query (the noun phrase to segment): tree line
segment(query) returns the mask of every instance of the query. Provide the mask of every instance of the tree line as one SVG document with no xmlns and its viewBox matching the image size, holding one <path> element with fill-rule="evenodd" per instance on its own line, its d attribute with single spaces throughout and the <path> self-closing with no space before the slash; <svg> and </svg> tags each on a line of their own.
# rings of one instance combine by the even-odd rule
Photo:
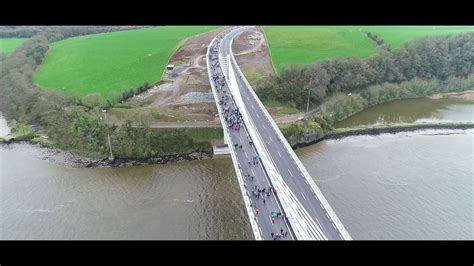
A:
<svg viewBox="0 0 474 266">
<path fill-rule="evenodd" d="M 322 112 L 304 121 L 281 127 L 282 132 L 291 145 L 302 143 L 312 142 L 320 139 L 334 130 L 334 125 L 338 122 L 366 108 L 389 101 L 408 98 L 422 97 L 438 93 L 457 92 L 474 89 L 474 74 L 470 74 L 467 78 L 457 77 L 452 76 L 444 80 L 436 79 L 426 79 L 416 78 L 399 83 L 384 83 L 380 85 L 372 85 L 362 92 L 353 94 L 351 96 L 341 95 L 337 97 L 335 101 L 323 107 Z"/>
<path fill-rule="evenodd" d="M 29 38 L 34 36 L 39 33 L 45 34 L 51 42 L 58 41 L 67 38 L 79 36 L 84 35 L 101 33 L 119 31 L 135 29 L 147 27 L 148 26 L 0 26 L 0 38 Z"/>
<path fill-rule="evenodd" d="M 310 100 L 313 105 L 321 103 L 326 96 L 336 93 L 353 93 L 360 92 L 373 85 L 388 83 L 399 83 L 416 78 L 445 80 L 449 77 L 465 77 L 474 72 L 474 33 L 470 32 L 441 36 L 420 38 L 407 42 L 397 49 L 390 52 L 381 50 L 380 54 L 363 59 L 355 58 L 338 58 L 322 60 L 313 64 L 284 67 L 280 76 L 271 79 L 259 86 L 256 91 L 262 100 L 275 100 L 285 105 L 289 105 L 301 110 L 305 110 L 308 92 L 310 89 Z"/>
</svg>

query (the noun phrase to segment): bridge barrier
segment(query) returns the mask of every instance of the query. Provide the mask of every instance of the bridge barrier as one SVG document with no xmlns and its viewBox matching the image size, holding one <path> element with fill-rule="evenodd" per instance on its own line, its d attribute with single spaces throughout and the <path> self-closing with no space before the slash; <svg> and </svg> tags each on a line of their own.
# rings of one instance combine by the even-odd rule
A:
<svg viewBox="0 0 474 266">
<path fill-rule="evenodd" d="M 297 165 L 301 172 L 308 182 L 311 188 L 333 221 L 339 232 L 344 240 L 350 240 L 352 239 L 347 231 L 325 198 L 320 191 L 316 184 L 291 147 L 270 115 L 250 85 L 238 66 L 238 65 L 232 52 L 230 54 L 230 58 L 235 65 L 238 72 L 249 89 L 251 94 L 262 110 L 267 119 L 270 123 L 273 129 L 279 137 L 280 141 L 285 147 L 289 154 Z M 232 39 L 229 44 L 232 48 L 233 39 Z"/>
<path fill-rule="evenodd" d="M 276 188 L 278 192 L 278 198 L 281 204 L 286 207 L 284 209 L 290 216 L 289 222 L 291 226 L 289 226 L 298 239 L 304 239 L 308 240 L 313 239 L 323 240 L 327 239 L 312 217 L 308 213 L 291 190 L 286 184 L 281 175 L 275 167 L 271 156 L 263 156 L 269 153 L 259 135 L 260 134 L 255 134 L 255 126 L 251 117 L 247 113 L 247 109 L 240 94 L 240 90 L 237 83 L 235 74 L 233 70 L 232 64 L 226 64 L 228 67 L 228 72 L 229 88 L 234 97 L 234 99 L 239 108 L 243 118 L 249 134 L 254 142 L 254 146 L 261 157 L 262 165 L 267 175 L 272 186 Z M 228 55 L 225 60 L 221 58 L 222 61 L 229 60 Z"/>
<path fill-rule="evenodd" d="M 218 102 L 218 98 L 216 90 L 214 81 L 211 75 L 210 59 L 209 61 L 210 50 L 217 38 L 218 37 L 214 37 L 211 42 L 207 49 L 206 58 L 207 69 L 212 91 L 223 129 L 224 133 L 224 137 L 225 141 L 228 145 L 238 181 L 240 190 L 242 194 L 245 205 L 252 229 L 254 236 L 256 240 L 262 240 L 261 232 L 258 226 L 257 221 L 255 216 L 248 196 L 247 195 L 246 190 L 244 186 L 244 182 L 237 159 L 235 155 L 234 145 L 232 143 L 228 130 L 225 123 L 221 108 Z"/>
</svg>

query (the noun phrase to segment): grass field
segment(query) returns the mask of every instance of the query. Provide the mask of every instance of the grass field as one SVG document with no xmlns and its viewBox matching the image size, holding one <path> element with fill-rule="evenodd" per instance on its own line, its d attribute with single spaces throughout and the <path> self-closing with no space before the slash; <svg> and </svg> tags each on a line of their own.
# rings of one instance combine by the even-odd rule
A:
<svg viewBox="0 0 474 266">
<path fill-rule="evenodd" d="M 350 56 L 365 57 L 376 53 L 376 46 L 363 32 L 359 31 L 360 27 L 352 26 L 265 26 L 263 28 L 268 41 L 273 64 L 276 71 L 280 73 L 283 65 L 288 64 L 304 64 L 313 63 L 317 60 L 339 56 Z"/>
<path fill-rule="evenodd" d="M 474 30 L 474 26 L 461 26 L 457 27 L 439 26 L 434 27 L 432 26 L 265 26 L 263 28 L 267 38 L 274 67 L 278 74 L 281 73 L 282 65 L 313 63 L 322 59 L 340 56 L 366 57 L 377 53 L 376 45 L 359 29 L 363 29 L 379 35 L 390 47 L 394 48 L 398 47 L 401 43 L 420 37 L 456 33 Z"/>
<path fill-rule="evenodd" d="M 26 39 L 22 38 L 0 38 L 0 54 L 5 53 L 5 54 L 9 54 L 16 50 Z"/>
<path fill-rule="evenodd" d="M 361 27 L 367 30 L 378 35 L 382 39 L 392 48 L 397 48 L 404 42 L 420 37 L 441 35 L 471 31 L 474 31 L 474 26 L 371 26 L 369 27 Z"/>
<path fill-rule="evenodd" d="M 168 26 L 90 35 L 73 38 L 53 43 L 50 48 L 44 62 L 39 68 L 33 80 L 42 87 L 47 88 L 64 90 L 73 94 L 86 95 L 90 93 L 98 93 L 107 98 L 116 98 L 122 91 L 138 87 L 146 81 L 152 83 L 160 80 L 166 64 L 176 48 L 185 38 L 218 28 L 214 26 Z"/>
</svg>

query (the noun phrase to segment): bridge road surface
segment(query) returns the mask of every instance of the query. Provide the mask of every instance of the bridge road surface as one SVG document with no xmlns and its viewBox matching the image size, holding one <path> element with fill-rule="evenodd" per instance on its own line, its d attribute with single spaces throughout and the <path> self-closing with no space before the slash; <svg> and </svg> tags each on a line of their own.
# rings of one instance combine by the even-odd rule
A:
<svg viewBox="0 0 474 266">
<path fill-rule="evenodd" d="M 305 177 L 294 160 L 281 142 L 279 137 L 249 90 L 253 90 L 244 81 L 245 77 L 241 76 L 236 71 L 236 79 L 243 99 L 246 104 L 246 108 L 256 126 L 258 133 L 262 138 L 271 158 L 273 161 L 277 170 L 283 178 L 291 190 L 310 215 L 316 222 L 328 240 L 343 240 L 343 238 L 333 221 L 308 183 Z M 224 37 L 221 42 L 221 47 L 220 51 L 224 57 L 232 53 L 230 45 L 233 38 L 239 34 L 250 29 L 247 27 L 232 32 Z M 234 69 L 239 69 L 238 65 L 230 60 Z"/>
<path fill-rule="evenodd" d="M 256 218 L 260 233 L 263 240 L 272 240 L 271 233 L 278 234 L 282 228 L 288 235 L 279 239 L 283 240 L 294 240 L 295 238 L 292 231 L 287 224 L 283 217 L 274 219 L 274 223 L 272 223 L 271 213 L 275 211 L 284 213 L 274 193 L 270 193 L 270 197 L 265 196 L 258 198 L 252 195 L 252 191 L 255 190 L 255 186 L 261 189 L 266 188 L 267 191 L 271 185 L 268 179 L 261 163 L 253 165 L 253 159 L 257 154 L 255 148 L 249 143 L 251 139 L 244 124 L 239 132 L 225 125 L 228 129 L 229 135 L 231 142 L 227 145 L 242 145 L 242 150 L 240 147 L 234 148 L 237 161 L 239 165 L 239 170 L 243 176 L 249 174 L 253 176 L 253 181 L 251 177 L 244 178 L 246 193 L 253 207 L 252 210 Z M 217 91 L 218 102 L 222 96 L 229 95 L 230 91 L 225 81 L 223 88 Z M 223 104 L 217 107 L 222 109 L 228 106 L 231 111 L 236 109 L 236 105 L 232 97 L 229 96 L 226 106 Z M 216 68 L 210 67 L 211 74 L 218 74 L 223 77 L 222 70 L 217 62 Z M 208 62 L 211 64 L 215 63 L 217 59 L 213 60 L 209 57 Z M 258 214 L 255 213 L 258 208 Z M 262 202 L 265 198 L 265 203 Z"/>
</svg>

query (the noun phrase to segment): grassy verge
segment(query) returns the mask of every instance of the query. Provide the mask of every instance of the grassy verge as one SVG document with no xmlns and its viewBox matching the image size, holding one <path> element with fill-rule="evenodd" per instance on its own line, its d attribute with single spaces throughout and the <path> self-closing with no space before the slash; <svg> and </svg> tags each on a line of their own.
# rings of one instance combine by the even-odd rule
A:
<svg viewBox="0 0 474 266">
<path fill-rule="evenodd" d="M 360 27 L 366 30 L 377 35 L 387 44 L 392 48 L 397 48 L 403 43 L 420 37 L 431 36 L 443 35 L 463 32 L 474 31 L 474 26 L 371 26 L 369 27 Z"/>
<path fill-rule="evenodd" d="M 286 105 L 282 105 L 282 104 L 274 100 L 268 100 L 263 102 L 264 106 L 268 109 L 276 109 L 280 115 L 295 114 L 301 113 L 301 111 L 300 111 L 294 107 Z"/>
<path fill-rule="evenodd" d="M 0 54 L 9 54 L 16 50 L 26 39 L 22 38 L 0 38 Z"/>
<path fill-rule="evenodd" d="M 156 108 L 136 107 L 138 108 L 111 108 L 108 115 L 108 123 L 111 124 L 115 123 L 117 124 L 122 123 L 128 120 L 133 121 L 143 121 L 147 123 L 158 122 L 173 122 L 179 120 L 184 120 L 184 116 L 178 116 L 175 114 L 170 114 Z"/>
<path fill-rule="evenodd" d="M 273 64 L 277 73 L 280 74 L 283 66 L 291 64 L 309 64 L 321 59 L 342 56 L 348 56 L 365 57 L 376 53 L 376 47 L 357 26 L 265 26 L 263 28 L 267 37 Z"/>
<path fill-rule="evenodd" d="M 27 140 L 31 139 L 35 136 L 35 132 L 31 126 L 31 125 L 20 123 L 14 121 L 9 124 L 11 128 L 11 133 L 4 138 L 6 140 L 16 140 L 20 141 L 21 140 Z"/>
<path fill-rule="evenodd" d="M 187 128 L 186 131 L 187 135 L 193 139 L 197 141 L 209 141 L 217 139 L 223 139 L 224 137 L 222 128 Z"/>
</svg>

